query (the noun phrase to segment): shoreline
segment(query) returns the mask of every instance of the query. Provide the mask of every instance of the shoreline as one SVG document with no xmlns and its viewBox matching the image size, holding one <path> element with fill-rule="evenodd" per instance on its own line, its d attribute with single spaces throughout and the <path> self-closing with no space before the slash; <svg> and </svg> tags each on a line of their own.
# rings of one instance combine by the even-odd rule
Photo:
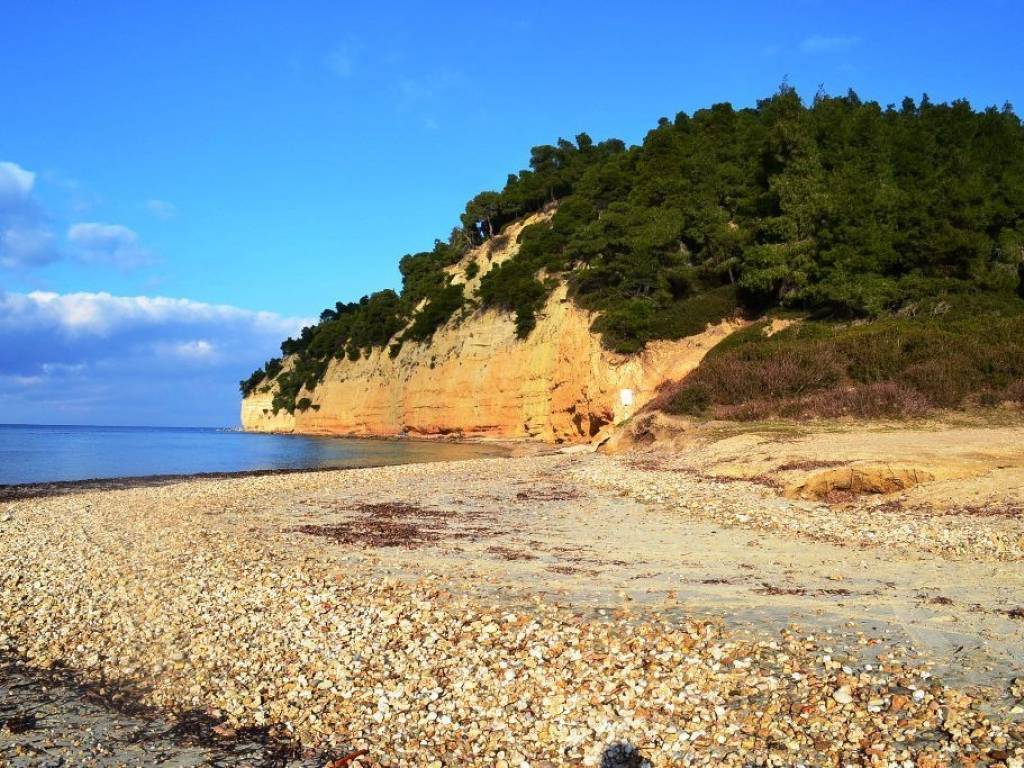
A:
<svg viewBox="0 0 1024 768">
<path fill-rule="evenodd" d="M 418 464 L 541 455 L 558 452 L 560 447 L 534 441 L 497 440 L 492 442 L 479 442 L 467 440 L 443 440 L 444 444 L 483 447 L 494 452 L 458 458 L 424 458 L 411 461 L 385 461 L 348 464 L 340 466 L 280 467 L 187 473 L 167 473 L 87 478 L 19 483 L 0 483 L 0 502 L 54 497 L 76 492 L 118 490 L 155 487 L 193 480 L 218 480 L 311 473 L 317 473 Z M 394 437 L 357 437 L 321 435 L 294 435 L 298 437 L 321 437 L 395 442 L 416 441 L 431 445 L 440 442 L 429 439 Z M 289 436 L 288 433 L 273 433 L 277 436 Z"/>
<path fill-rule="evenodd" d="M 210 481 L 268 477 L 302 474 L 315 474 L 400 466 L 511 458 L 515 456 L 495 454 L 455 459 L 438 459 L 417 461 L 361 464 L 332 467 L 278 468 L 178 474 L 164 474 L 71 480 L 31 483 L 0 484 L 0 502 L 15 501 L 56 497 L 78 492 L 127 490 L 159 487 L 189 481 Z"/>
<path fill-rule="evenodd" d="M 754 479 L 728 478 L 720 464 L 696 465 L 718 452 L 570 453 L 184 481 L 0 504 L 0 644 L 38 669 L 60 662 L 90 680 L 137 685 L 144 704 L 161 710 L 201 711 L 225 733 L 275 726 L 305 747 L 337 756 L 367 748 L 369 755 L 353 765 L 599 766 L 617 745 L 632 744 L 655 767 L 693 765 L 904 763 L 935 767 L 977 758 L 979 766 L 1024 759 L 1024 616 L 1013 612 L 1024 592 L 1023 554 L 1013 549 L 993 550 L 985 537 L 1018 534 L 1024 543 L 1024 518 L 911 508 L 913 492 L 889 507 L 869 499 L 816 502 L 783 497 L 775 485 Z M 770 453 L 780 465 L 794 463 L 786 451 L 821 451 L 816 442 L 740 446 L 749 463 Z M 972 531 L 950 550 L 950 532 Z"/>
</svg>

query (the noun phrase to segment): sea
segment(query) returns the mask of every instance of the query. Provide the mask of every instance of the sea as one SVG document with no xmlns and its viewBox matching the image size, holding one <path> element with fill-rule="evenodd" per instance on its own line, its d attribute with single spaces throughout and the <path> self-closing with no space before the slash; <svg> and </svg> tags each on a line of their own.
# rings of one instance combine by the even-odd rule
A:
<svg viewBox="0 0 1024 768">
<path fill-rule="evenodd" d="M 0 485 L 43 483 L 80 480 L 276 470 L 365 467 L 507 455 L 507 449 L 498 445 L 402 439 L 369 439 L 248 433 L 232 429 L 198 428 L 29 425 L 0 425 Z"/>
</svg>

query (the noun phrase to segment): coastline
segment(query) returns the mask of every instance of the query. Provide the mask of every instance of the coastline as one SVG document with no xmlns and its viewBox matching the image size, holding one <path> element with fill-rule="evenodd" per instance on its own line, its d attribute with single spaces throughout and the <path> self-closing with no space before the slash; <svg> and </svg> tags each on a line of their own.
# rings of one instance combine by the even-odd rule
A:
<svg viewBox="0 0 1024 768">
<path fill-rule="evenodd" d="M 0 502 L 24 499 L 36 499 L 84 491 L 120 490 L 161 486 L 189 480 L 219 480 L 306 473 L 328 472 L 453 460 L 448 458 L 424 459 L 412 461 L 388 461 L 359 463 L 339 466 L 293 467 L 259 468 L 243 470 L 156 474 L 85 478 L 44 482 L 0 483 Z M 494 450 L 495 454 L 467 457 L 455 460 L 472 460 L 480 458 L 511 458 L 527 455 L 541 455 L 548 452 L 557 451 L 557 447 L 531 440 L 495 440 L 481 441 L 448 439 L 444 443 L 471 446 L 483 445 Z M 355 437 L 339 435 L 295 435 L 299 437 L 337 437 L 346 439 L 385 442 L 421 441 L 434 444 L 435 440 L 399 436 Z M 254 434 L 243 430 L 236 430 L 241 433 Z M 289 436 L 288 432 L 279 436 Z"/>
<path fill-rule="evenodd" d="M 913 493 L 903 494 L 903 507 L 878 510 L 875 498 L 832 503 L 787 498 L 771 484 L 723 476 L 722 466 L 693 467 L 713 453 L 695 449 L 683 454 L 647 450 L 611 456 L 574 452 L 370 468 L 204 478 L 1 503 L 0 514 L 0 644 L 35 668 L 63 664 L 89 679 L 135 686 L 148 707 L 201 711 L 225 733 L 272 726 L 304 746 L 337 756 L 356 748 L 370 751 L 358 765 L 598 765 L 619 743 L 633 744 L 654 766 L 905 760 L 936 766 L 976 755 L 991 764 L 1024 756 L 1024 726 L 1011 688 L 1024 667 L 1024 622 L 1012 615 L 1024 587 L 1013 536 L 1024 542 L 1022 517 L 946 510 L 938 517 L 912 507 Z M 761 447 L 764 452 L 795 451 L 792 440 Z"/>
</svg>

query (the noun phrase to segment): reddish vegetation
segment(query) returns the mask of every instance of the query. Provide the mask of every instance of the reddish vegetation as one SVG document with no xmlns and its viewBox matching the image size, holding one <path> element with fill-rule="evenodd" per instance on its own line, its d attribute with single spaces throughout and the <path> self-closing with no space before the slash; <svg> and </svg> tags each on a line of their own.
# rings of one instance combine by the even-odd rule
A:
<svg viewBox="0 0 1024 768">
<path fill-rule="evenodd" d="M 759 399 L 733 406 L 722 406 L 715 411 L 719 418 L 739 420 L 754 420 L 776 417 L 803 419 L 814 418 L 836 418 L 846 416 L 862 418 L 893 417 L 912 417 L 924 415 L 930 408 L 928 401 L 917 392 L 894 382 L 887 382 L 849 387 L 839 387 L 800 396 L 781 398 L 777 400 Z"/>
<path fill-rule="evenodd" d="M 314 525 L 310 524 L 294 527 L 291 531 L 327 538 L 337 543 L 375 547 L 397 547 L 413 548 L 437 541 L 443 537 L 447 539 L 463 537 L 467 534 L 446 530 L 443 521 L 447 513 L 400 503 L 385 503 L 381 504 L 363 504 L 353 509 L 358 515 L 357 519 L 331 524 Z M 436 525 L 427 523 L 432 519 L 441 518 Z"/>
<path fill-rule="evenodd" d="M 536 560 L 536 556 L 526 551 L 502 546 L 492 546 L 487 548 L 487 552 L 498 556 L 507 561 L 528 560 Z"/>
<path fill-rule="evenodd" d="M 1024 404 L 1024 346 L 1019 342 L 1024 329 L 1024 306 L 1019 304 L 974 306 L 964 298 L 961 306 L 952 308 L 944 303 L 916 316 L 891 316 L 868 323 L 831 323 L 805 320 L 768 337 L 765 323 L 758 323 L 725 339 L 684 380 L 665 385 L 650 407 L 668 412 L 735 420 L 755 420 L 767 418 L 899 418 L 920 416 L 931 410 L 973 406 L 988 407 L 1008 403 Z"/>
</svg>

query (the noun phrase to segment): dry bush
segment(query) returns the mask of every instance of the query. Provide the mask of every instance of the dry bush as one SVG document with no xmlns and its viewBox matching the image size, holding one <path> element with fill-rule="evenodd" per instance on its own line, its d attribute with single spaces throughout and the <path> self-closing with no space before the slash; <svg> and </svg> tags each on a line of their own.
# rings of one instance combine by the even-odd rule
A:
<svg viewBox="0 0 1024 768">
<path fill-rule="evenodd" d="M 892 418 L 912 418 L 926 414 L 932 405 L 925 396 L 913 389 L 895 382 L 882 382 L 872 384 L 823 390 L 799 396 L 779 399 L 757 399 L 734 405 L 716 406 L 711 409 L 711 414 L 716 418 L 741 421 L 748 421 L 778 418 L 806 419 L 852 417 L 869 419 Z"/>
<path fill-rule="evenodd" d="M 1006 390 L 1006 399 L 1011 402 L 1024 406 L 1024 377 L 1010 384 Z"/>
<path fill-rule="evenodd" d="M 759 399 L 779 399 L 799 396 L 805 393 L 837 385 L 844 378 L 844 368 L 835 348 L 822 342 L 811 346 L 776 350 L 771 355 L 743 356 L 736 354 L 724 355 L 706 360 L 686 381 L 686 386 L 700 388 L 714 393 L 713 402 L 725 405 L 736 405 Z"/>
<path fill-rule="evenodd" d="M 803 398 L 799 415 L 803 418 L 852 416 L 860 418 L 907 418 L 923 415 L 932 407 L 932 403 L 919 391 L 896 382 L 882 382 L 872 384 L 841 388 L 815 393 Z"/>
<path fill-rule="evenodd" d="M 959 404 L 980 386 L 979 377 L 974 375 L 975 366 L 966 354 L 947 354 L 910 365 L 898 376 L 901 382 L 921 393 L 937 407 L 953 407 Z"/>
<path fill-rule="evenodd" d="M 1003 306 L 991 299 L 988 304 L 961 297 L 959 305 L 939 316 L 930 313 L 920 317 L 890 317 L 863 323 L 805 321 L 767 338 L 758 325 L 732 335 L 712 351 L 696 370 L 682 381 L 663 388 L 653 406 L 669 412 L 737 419 L 838 417 L 895 418 L 918 416 L 933 408 L 957 408 L 966 405 L 995 406 L 1008 401 L 1024 404 L 1024 306 Z"/>
</svg>

